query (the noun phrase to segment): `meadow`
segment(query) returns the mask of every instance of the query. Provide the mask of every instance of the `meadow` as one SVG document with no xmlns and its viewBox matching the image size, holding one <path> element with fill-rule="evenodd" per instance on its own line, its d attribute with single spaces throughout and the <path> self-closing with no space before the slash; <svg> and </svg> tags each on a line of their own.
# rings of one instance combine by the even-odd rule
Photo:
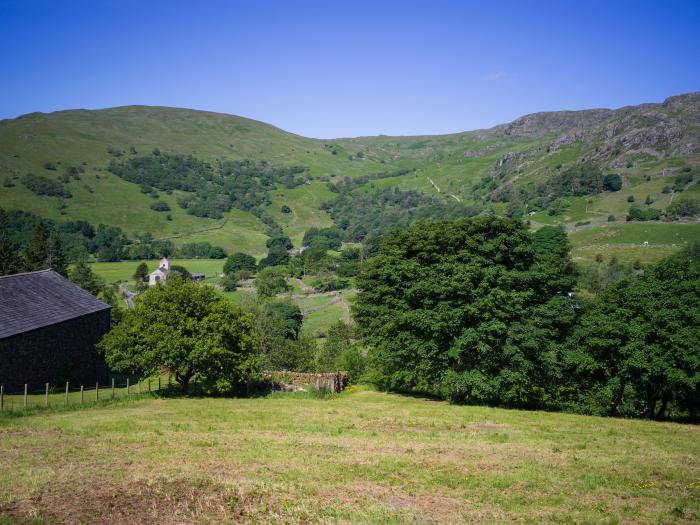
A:
<svg viewBox="0 0 700 525">
<path fill-rule="evenodd" d="M 572 257 L 576 261 L 583 264 L 589 263 L 595 260 L 596 255 L 600 254 L 607 258 L 616 257 L 622 262 L 629 264 L 638 261 L 644 264 L 652 264 L 681 249 L 689 243 L 700 241 L 700 222 L 676 223 L 652 222 L 613 224 L 603 226 L 582 227 L 568 235 L 572 246 Z"/>
<path fill-rule="evenodd" d="M 388 394 L 352 387 L 344 393 L 322 399 L 306 394 L 282 394 L 246 399 L 176 398 L 124 402 L 75 411 L 50 411 L 22 417 L 0 417 L 0 453 L 4 459 L 0 475 L 0 524 L 121 523 L 310 523 L 692 523 L 700 519 L 700 426 L 452 405 L 429 399 Z"/>
<path fill-rule="evenodd" d="M 137 267 L 142 261 L 120 261 L 118 262 L 101 262 L 91 263 L 90 267 L 94 272 L 108 284 L 123 283 L 134 283 L 133 275 Z M 224 259 L 169 259 L 170 265 L 180 265 L 185 267 L 188 271 L 204 273 L 206 279 L 217 277 L 223 272 Z M 159 260 L 147 260 L 146 262 L 150 273 L 159 267 Z"/>
</svg>

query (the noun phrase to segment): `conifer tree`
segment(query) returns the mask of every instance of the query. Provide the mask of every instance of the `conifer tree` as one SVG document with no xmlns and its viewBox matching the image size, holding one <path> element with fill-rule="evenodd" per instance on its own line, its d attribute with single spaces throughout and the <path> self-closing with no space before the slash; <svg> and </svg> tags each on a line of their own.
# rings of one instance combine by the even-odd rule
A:
<svg viewBox="0 0 700 525">
<path fill-rule="evenodd" d="M 65 277 L 67 276 L 67 269 L 65 256 L 60 238 L 56 231 L 51 231 L 47 243 L 47 252 L 46 267 L 49 268 Z"/>
<path fill-rule="evenodd" d="M 21 271 L 21 262 L 17 252 L 14 247 L 9 235 L 9 222 L 7 214 L 4 210 L 0 208 L 0 275 L 7 275 Z"/>
<path fill-rule="evenodd" d="M 35 271 L 47 268 L 46 263 L 48 256 L 48 239 L 49 235 L 46 226 L 41 222 L 35 230 L 34 235 L 25 249 L 23 254 L 24 262 L 24 266 L 27 271 Z"/>
</svg>

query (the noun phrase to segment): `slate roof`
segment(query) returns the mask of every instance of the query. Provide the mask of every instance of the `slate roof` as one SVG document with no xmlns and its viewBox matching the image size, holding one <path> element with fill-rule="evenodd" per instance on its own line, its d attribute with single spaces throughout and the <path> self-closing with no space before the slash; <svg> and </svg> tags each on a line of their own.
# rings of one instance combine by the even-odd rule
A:
<svg viewBox="0 0 700 525">
<path fill-rule="evenodd" d="M 0 340 L 5 338 L 107 309 L 112 308 L 52 270 L 43 270 L 0 277 Z"/>
</svg>

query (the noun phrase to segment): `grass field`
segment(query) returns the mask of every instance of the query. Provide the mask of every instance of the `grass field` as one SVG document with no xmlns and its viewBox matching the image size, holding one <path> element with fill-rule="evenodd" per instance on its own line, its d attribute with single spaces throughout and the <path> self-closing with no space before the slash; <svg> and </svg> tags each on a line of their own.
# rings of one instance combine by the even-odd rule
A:
<svg viewBox="0 0 700 525">
<path fill-rule="evenodd" d="M 18 418 L 0 418 L 0 453 L 4 459 L 0 475 L 0 524 L 116 523 L 208 524 L 225 523 L 691 523 L 700 520 L 700 426 L 473 407 L 460 407 L 425 399 L 385 394 L 359 389 L 325 400 L 289 393 L 256 399 L 155 399 L 68 412 L 50 412 Z"/>
<path fill-rule="evenodd" d="M 90 266 L 95 273 L 108 283 L 129 282 L 133 282 L 133 275 L 137 267 L 141 261 L 121 261 L 119 262 L 102 262 L 92 263 Z M 170 265 L 181 265 L 191 272 L 200 272 L 205 274 L 205 278 L 217 277 L 223 272 L 224 259 L 169 259 Z M 150 271 L 157 269 L 160 260 L 149 260 L 144 262 L 146 262 Z"/>
<path fill-rule="evenodd" d="M 653 263 L 679 250 L 689 243 L 700 241 L 700 222 L 686 223 L 675 223 L 644 222 L 638 223 L 615 224 L 606 226 L 584 228 L 568 235 L 572 246 L 572 256 L 578 262 L 585 263 L 594 260 L 596 255 L 600 254 L 608 258 L 614 256 L 623 262 L 631 263 L 637 260 L 645 264 Z"/>
</svg>

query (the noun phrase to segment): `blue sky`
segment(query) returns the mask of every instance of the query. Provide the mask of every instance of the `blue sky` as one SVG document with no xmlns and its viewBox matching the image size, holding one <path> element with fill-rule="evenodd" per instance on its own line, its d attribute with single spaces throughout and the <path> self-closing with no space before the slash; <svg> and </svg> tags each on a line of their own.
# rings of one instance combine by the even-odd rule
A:
<svg viewBox="0 0 700 525">
<path fill-rule="evenodd" d="M 186 107 L 235 114 L 261 120 L 302 135 L 326 138 L 357 135 L 446 133 L 488 127 L 534 111 L 612 107 L 658 101 L 675 94 L 700 90 L 700 2 L 577 2 L 562 0 L 554 2 L 478 2 L 460 1 L 344 2 L 256 1 L 242 2 L 129 1 L 51 2 L 0 0 L 0 118 L 12 118 L 28 112 L 138 104 Z"/>
</svg>

